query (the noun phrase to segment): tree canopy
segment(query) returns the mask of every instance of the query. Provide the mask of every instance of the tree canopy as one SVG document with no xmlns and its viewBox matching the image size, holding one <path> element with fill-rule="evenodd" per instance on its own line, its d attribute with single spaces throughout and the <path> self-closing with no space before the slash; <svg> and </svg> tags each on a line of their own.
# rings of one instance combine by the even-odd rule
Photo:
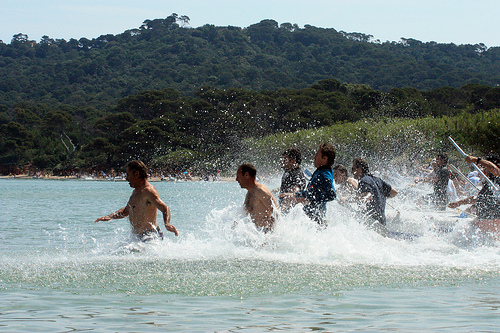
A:
<svg viewBox="0 0 500 333">
<path fill-rule="evenodd" d="M 211 86 L 202 86 L 191 96 L 185 96 L 171 88 L 143 92 L 122 98 L 112 107 L 106 110 L 61 105 L 54 107 L 39 103 L 35 104 L 23 102 L 11 107 L 4 106 L 0 108 L 0 172 L 8 172 L 13 168 L 28 167 L 32 170 L 43 169 L 95 169 L 102 170 L 117 169 L 131 159 L 140 159 L 148 163 L 170 162 L 169 168 L 176 169 L 187 163 L 180 157 L 198 160 L 198 168 L 218 169 L 243 156 L 246 140 L 305 130 L 310 130 L 343 124 L 352 124 L 361 121 L 379 121 L 383 119 L 411 119 L 457 117 L 462 114 L 479 115 L 489 111 L 498 113 L 500 106 L 500 88 L 474 84 L 468 84 L 460 88 L 444 87 L 427 91 L 421 91 L 414 88 L 394 88 L 387 92 L 373 89 L 366 85 L 343 83 L 334 79 L 327 79 L 302 89 L 284 89 L 258 92 L 236 88 L 224 89 Z M 474 138 L 487 149 L 497 149 L 493 142 L 498 142 L 498 128 L 490 124 L 491 118 L 465 118 L 460 119 L 474 119 Z"/>
<path fill-rule="evenodd" d="M 65 40 L 44 36 L 38 42 L 21 33 L 14 36 L 10 44 L 0 43 L 0 103 L 10 106 L 23 101 L 53 105 L 61 103 L 74 106 L 112 107 L 120 99 L 143 91 L 173 89 L 186 97 L 202 86 L 213 86 L 224 89 L 234 88 L 253 91 L 306 88 L 321 80 L 333 78 L 351 84 L 365 84 L 376 90 L 387 92 L 394 88 L 411 87 L 421 90 L 430 90 L 445 87 L 459 88 L 468 83 L 496 86 L 500 81 L 500 47 L 487 48 L 484 44 L 468 45 L 425 43 L 409 38 L 383 42 L 373 40 L 372 36 L 361 33 L 349 33 L 307 25 L 301 29 L 295 24 L 264 20 L 245 28 L 229 26 L 220 28 L 209 24 L 196 28 L 189 27 L 189 16 L 173 14 L 164 19 L 145 20 L 141 26 L 116 35 L 106 34 L 90 40 L 86 38 Z"/>
<path fill-rule="evenodd" d="M 30 170 L 53 169 L 116 169 L 132 158 L 174 169 L 196 164 L 199 169 L 221 168 L 244 156 L 251 139 L 272 137 L 283 133 L 293 133 L 364 121 L 436 119 L 466 119 L 473 122 L 474 139 L 487 150 L 498 149 L 498 130 L 491 115 L 500 108 L 500 48 L 487 48 L 484 44 L 464 45 L 426 43 L 406 38 L 396 42 L 374 41 L 371 35 L 341 31 L 265 20 L 245 28 L 207 25 L 197 28 L 189 28 L 189 16 L 173 14 L 164 19 L 145 20 L 141 26 L 116 35 L 103 35 L 94 39 L 54 39 L 44 35 L 38 43 L 22 33 L 14 35 L 10 44 L 0 44 L 0 174 L 23 168 Z M 384 143 L 381 137 L 375 144 Z"/>
</svg>

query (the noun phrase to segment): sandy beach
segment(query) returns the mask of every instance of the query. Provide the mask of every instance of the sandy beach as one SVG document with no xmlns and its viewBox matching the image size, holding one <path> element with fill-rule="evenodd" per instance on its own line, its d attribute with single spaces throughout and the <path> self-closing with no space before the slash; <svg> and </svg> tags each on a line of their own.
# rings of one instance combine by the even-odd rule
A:
<svg viewBox="0 0 500 333">
<path fill-rule="evenodd" d="M 113 177 L 115 178 L 107 177 L 95 177 L 87 175 L 77 176 L 60 176 L 48 175 L 40 176 L 24 174 L 17 175 L 0 175 L 0 179 L 29 179 L 52 180 L 83 180 L 106 181 L 125 181 L 125 178 L 119 177 Z M 192 179 L 172 179 L 157 177 L 151 177 L 147 180 L 151 182 L 168 181 L 184 182 L 187 181 L 207 181 L 200 177 L 192 177 Z M 235 181 L 235 177 L 221 177 L 218 181 L 222 181 L 226 182 Z M 208 181 L 213 181 L 212 179 Z"/>
</svg>

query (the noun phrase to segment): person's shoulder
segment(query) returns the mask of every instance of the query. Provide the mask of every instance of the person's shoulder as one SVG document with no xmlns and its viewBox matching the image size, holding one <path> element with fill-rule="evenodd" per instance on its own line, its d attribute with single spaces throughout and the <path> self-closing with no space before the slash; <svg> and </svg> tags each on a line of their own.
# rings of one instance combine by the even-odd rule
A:
<svg viewBox="0 0 500 333">
<path fill-rule="evenodd" d="M 315 173 L 318 175 L 316 176 L 328 178 L 333 177 L 333 169 L 325 166 L 326 167 L 321 167 L 317 169 Z"/>
<path fill-rule="evenodd" d="M 377 186 L 377 183 L 382 181 L 382 179 L 378 177 L 374 176 L 370 174 L 365 174 L 359 179 L 358 183 L 358 187 L 360 186 L 364 186 L 373 187 Z"/>
<path fill-rule="evenodd" d="M 450 173 L 447 167 L 445 166 L 444 166 L 440 168 L 437 173 L 438 178 L 442 179 L 449 178 Z"/>
<path fill-rule="evenodd" d="M 260 194 L 271 195 L 273 195 L 272 194 L 268 187 L 265 185 L 261 183 L 258 183 L 254 188 L 255 191 Z"/>
<path fill-rule="evenodd" d="M 365 175 L 362 175 L 358 181 L 358 183 L 367 182 L 372 181 L 373 180 L 373 176 L 372 176 L 368 174 L 363 174 Z"/>
<path fill-rule="evenodd" d="M 151 194 L 158 195 L 158 193 L 156 189 L 152 184 L 148 182 L 145 187 L 144 190 L 147 193 Z"/>
<path fill-rule="evenodd" d="M 269 191 L 270 192 L 269 188 L 265 185 L 261 183 L 259 183 L 257 187 L 261 190 L 265 191 Z"/>
</svg>

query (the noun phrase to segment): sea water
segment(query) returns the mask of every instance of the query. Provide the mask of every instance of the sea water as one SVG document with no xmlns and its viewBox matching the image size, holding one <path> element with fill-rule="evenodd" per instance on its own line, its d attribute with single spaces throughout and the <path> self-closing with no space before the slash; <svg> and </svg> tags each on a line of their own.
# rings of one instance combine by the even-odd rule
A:
<svg viewBox="0 0 500 333">
<path fill-rule="evenodd" d="M 159 214 L 158 221 L 165 234 L 165 240 L 141 243 L 130 237 L 130 228 L 127 219 L 93 223 L 96 218 L 111 213 L 125 205 L 132 190 L 124 181 L 48 180 L 0 179 L 0 332 L 69 332 L 76 331 L 115 332 L 243 332 L 283 331 L 290 332 L 324 331 L 328 332 L 365 331 L 500 332 L 500 250 L 498 241 L 473 229 L 468 218 L 460 218 L 460 212 L 453 210 L 439 211 L 415 205 L 415 199 L 427 190 L 410 187 L 403 181 L 392 181 L 400 193 L 396 198 L 388 200 L 387 210 L 389 237 L 384 237 L 362 224 L 352 208 L 333 202 L 328 204 L 328 228 L 320 229 L 306 217 L 298 206 L 287 216 L 281 216 L 274 233 L 265 235 L 258 232 L 243 213 L 242 205 L 246 192 L 235 182 L 153 182 L 161 197 L 171 208 L 172 222 L 179 230 L 179 237 L 165 231 Z M 263 181 L 270 189 L 278 185 L 279 179 Z"/>
</svg>

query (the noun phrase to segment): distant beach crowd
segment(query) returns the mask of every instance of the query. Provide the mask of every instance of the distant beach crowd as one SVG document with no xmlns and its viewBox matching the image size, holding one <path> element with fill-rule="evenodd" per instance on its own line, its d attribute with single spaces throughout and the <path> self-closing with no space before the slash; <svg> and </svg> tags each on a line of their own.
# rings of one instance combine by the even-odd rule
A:
<svg viewBox="0 0 500 333">
<path fill-rule="evenodd" d="M 0 176 L 0 178 L 38 179 L 72 179 L 95 180 L 99 180 L 118 181 L 125 180 L 126 176 L 125 172 L 109 172 L 101 171 L 88 173 L 88 172 L 65 171 L 56 173 L 44 172 L 40 172 L 30 173 L 12 174 Z M 221 181 L 234 180 L 234 177 L 222 177 L 220 169 L 216 173 L 192 174 L 191 171 L 162 173 L 158 172 L 151 173 L 148 178 L 152 181 Z"/>
</svg>

